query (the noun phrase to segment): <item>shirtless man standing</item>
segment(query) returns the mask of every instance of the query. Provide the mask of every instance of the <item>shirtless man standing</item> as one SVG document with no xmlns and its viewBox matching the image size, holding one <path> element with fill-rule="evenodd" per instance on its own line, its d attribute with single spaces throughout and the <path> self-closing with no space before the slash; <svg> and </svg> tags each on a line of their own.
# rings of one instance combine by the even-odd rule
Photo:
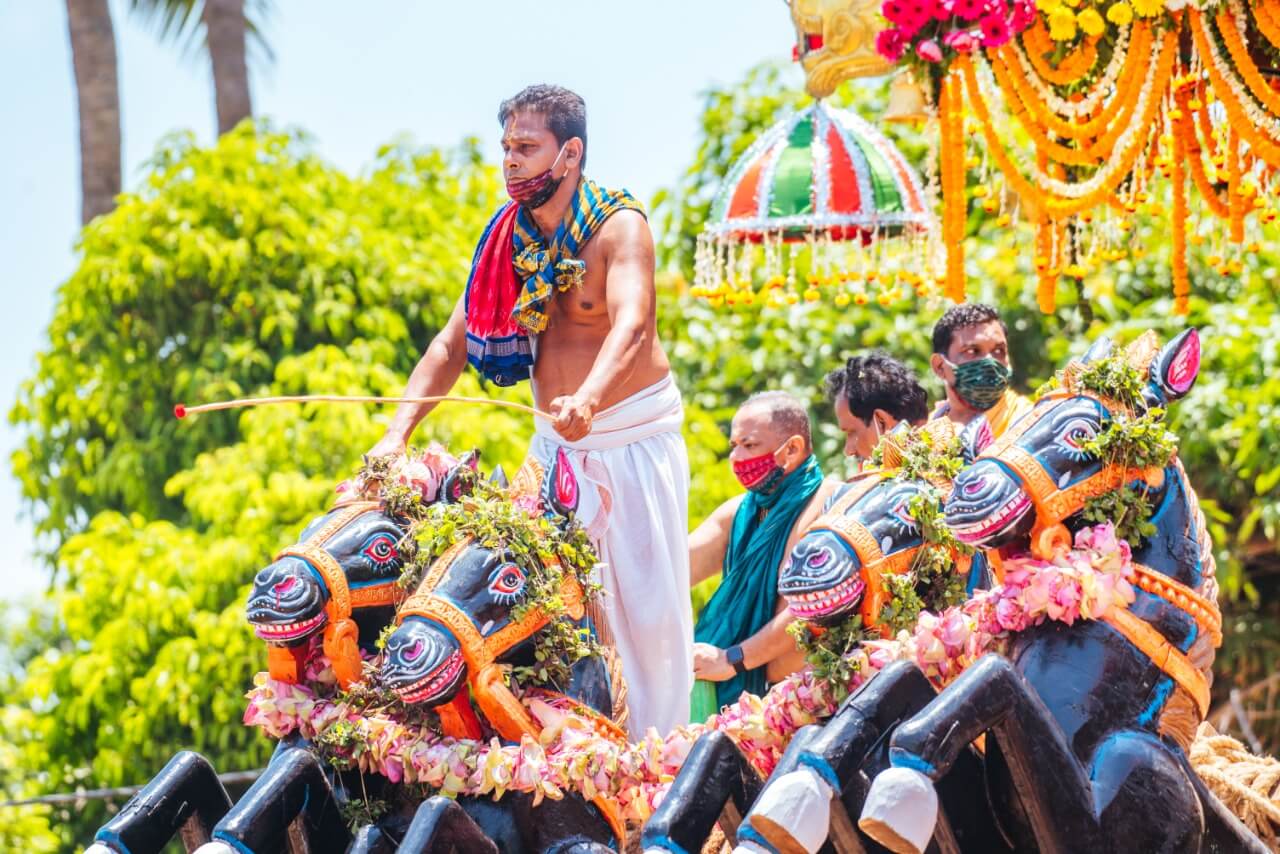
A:
<svg viewBox="0 0 1280 854">
<path fill-rule="evenodd" d="M 585 105 L 580 96 L 558 86 L 530 86 L 501 105 L 503 169 L 511 201 L 498 211 L 480 239 L 466 289 L 443 330 L 430 343 L 410 378 L 404 397 L 447 395 L 469 361 L 487 381 L 506 386 L 531 377 L 536 405 L 555 419 L 536 418 L 532 453 L 547 464 L 563 449 L 582 488 L 578 515 L 600 554 L 605 629 L 622 658 L 629 689 L 630 729 L 637 736 L 653 725 L 663 734 L 688 720 L 692 637 L 687 536 L 688 461 L 682 436 L 683 406 L 656 330 L 653 240 L 645 217 L 628 192 L 605 190 L 583 176 L 586 153 Z M 371 455 L 402 454 L 409 436 L 434 404 L 402 404 Z"/>
</svg>

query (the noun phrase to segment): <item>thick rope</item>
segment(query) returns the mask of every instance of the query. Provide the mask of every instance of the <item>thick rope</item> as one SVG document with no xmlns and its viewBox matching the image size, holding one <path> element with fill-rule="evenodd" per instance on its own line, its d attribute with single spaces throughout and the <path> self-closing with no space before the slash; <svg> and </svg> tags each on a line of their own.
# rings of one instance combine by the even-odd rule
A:
<svg viewBox="0 0 1280 854">
<path fill-rule="evenodd" d="M 1188 754 L 1192 767 L 1214 795 L 1273 851 L 1280 852 L 1280 760 L 1270 757 L 1260 757 L 1251 753 L 1235 738 L 1218 733 L 1206 722 L 1200 728 Z"/>
</svg>

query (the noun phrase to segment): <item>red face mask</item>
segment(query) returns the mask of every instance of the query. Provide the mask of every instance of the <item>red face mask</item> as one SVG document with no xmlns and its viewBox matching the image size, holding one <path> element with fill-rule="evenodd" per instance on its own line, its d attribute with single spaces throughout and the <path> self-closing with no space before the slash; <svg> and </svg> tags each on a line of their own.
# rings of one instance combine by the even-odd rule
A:
<svg viewBox="0 0 1280 854">
<path fill-rule="evenodd" d="M 774 491 L 782 478 L 784 471 L 775 458 L 777 450 L 744 460 L 737 460 L 732 463 L 733 472 L 742 486 L 748 490 L 766 495 Z"/>
<path fill-rule="evenodd" d="M 506 188 L 509 196 L 518 204 L 530 209 L 536 209 L 548 202 L 558 189 L 564 177 L 552 178 L 553 170 L 559 162 L 564 150 L 563 144 L 552 166 L 538 175 L 528 179 L 507 179 Z"/>
</svg>

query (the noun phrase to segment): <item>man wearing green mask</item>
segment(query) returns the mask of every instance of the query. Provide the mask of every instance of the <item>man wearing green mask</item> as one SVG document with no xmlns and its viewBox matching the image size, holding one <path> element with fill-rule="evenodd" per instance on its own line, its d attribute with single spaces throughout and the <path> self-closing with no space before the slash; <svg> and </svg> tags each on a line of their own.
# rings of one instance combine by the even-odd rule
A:
<svg viewBox="0 0 1280 854">
<path fill-rule="evenodd" d="M 1011 373 L 1006 326 L 994 308 L 982 304 L 966 303 L 950 308 L 939 320 L 933 329 L 931 367 L 936 376 L 944 383 L 946 398 L 934 412 L 932 418 L 947 417 L 961 426 L 979 416 L 986 416 L 994 438 L 998 437 L 1015 421 L 1033 407 L 1030 401 L 1010 388 Z"/>
<path fill-rule="evenodd" d="M 798 539 L 819 514 L 838 482 L 824 478 L 812 449 L 809 418 L 803 403 L 785 392 L 764 392 L 751 397 L 737 412 L 732 423 L 730 460 L 734 473 L 747 492 L 724 503 L 689 536 L 691 582 L 695 584 L 722 571 L 723 581 L 697 619 L 693 654 L 695 685 L 692 719 L 701 721 L 746 691 L 761 695 L 769 684 L 802 667 L 803 657 L 785 628 L 793 619 L 776 590 L 779 570 Z"/>
</svg>

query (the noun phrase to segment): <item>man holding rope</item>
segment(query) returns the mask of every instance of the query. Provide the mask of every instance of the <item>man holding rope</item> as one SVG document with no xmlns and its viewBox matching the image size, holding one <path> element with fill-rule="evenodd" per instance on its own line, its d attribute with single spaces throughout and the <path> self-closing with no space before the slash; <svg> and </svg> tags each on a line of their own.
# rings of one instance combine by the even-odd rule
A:
<svg viewBox="0 0 1280 854">
<path fill-rule="evenodd" d="M 585 105 L 581 97 L 559 86 L 530 86 L 501 105 L 503 169 L 510 201 L 502 206 L 487 226 L 476 249 L 466 289 L 443 330 L 431 342 L 411 375 L 404 398 L 446 395 L 469 361 L 485 379 L 503 387 L 531 378 L 535 401 L 553 420 L 536 416 L 532 452 L 548 465 L 561 448 L 567 453 L 583 490 L 579 515 L 597 548 L 602 564 L 605 634 L 621 656 L 629 690 L 631 731 L 639 736 L 651 725 L 663 733 L 687 721 L 692 672 L 687 532 L 688 462 L 682 435 L 683 406 L 656 329 L 653 238 L 639 204 L 625 191 L 608 191 L 583 176 L 586 151 Z M 434 403 L 402 403 L 371 455 L 403 454 L 409 436 Z"/>
</svg>

